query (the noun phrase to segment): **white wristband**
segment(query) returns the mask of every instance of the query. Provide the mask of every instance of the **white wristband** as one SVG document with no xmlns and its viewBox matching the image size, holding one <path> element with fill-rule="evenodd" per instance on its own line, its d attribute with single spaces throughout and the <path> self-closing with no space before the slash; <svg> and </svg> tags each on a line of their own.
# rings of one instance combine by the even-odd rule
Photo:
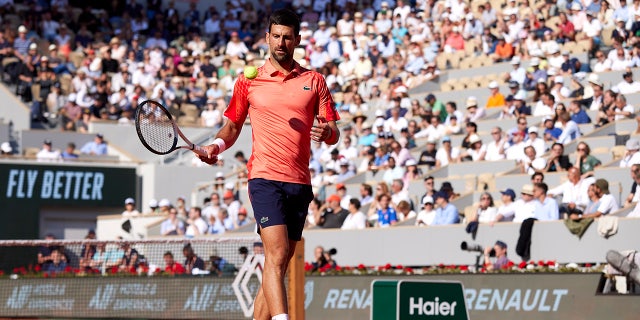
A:
<svg viewBox="0 0 640 320">
<path fill-rule="evenodd" d="M 213 142 L 213 144 L 217 145 L 219 147 L 218 154 L 219 154 L 226 150 L 226 144 L 224 140 L 220 138 L 216 138 Z"/>
</svg>

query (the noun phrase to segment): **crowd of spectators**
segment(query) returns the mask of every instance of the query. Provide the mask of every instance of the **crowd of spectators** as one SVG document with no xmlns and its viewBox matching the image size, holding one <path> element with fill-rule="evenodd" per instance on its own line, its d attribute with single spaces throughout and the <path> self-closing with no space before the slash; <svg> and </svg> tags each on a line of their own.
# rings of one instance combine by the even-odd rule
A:
<svg viewBox="0 0 640 320">
<path fill-rule="evenodd" d="M 570 180 L 582 185 L 580 194 L 557 205 L 567 215 L 608 214 L 618 205 L 596 206 L 608 193 L 605 179 L 589 180 L 602 162 L 591 154 L 587 143 L 579 144 L 572 164 L 563 146 L 581 136 L 580 124 L 603 126 L 613 121 L 635 118 L 635 106 L 626 97 L 640 91 L 640 82 L 633 79 L 633 70 L 640 65 L 640 46 L 638 38 L 640 7 L 621 1 L 544 1 L 468 2 L 461 0 L 439 1 L 334 1 L 320 0 L 262 1 L 256 7 L 249 1 L 228 1 L 222 11 L 213 6 L 202 13 L 194 4 L 184 12 L 158 1 L 149 1 L 144 5 L 132 0 L 99 11 L 86 7 L 69 19 L 62 13 L 75 11 L 63 2 L 33 5 L 20 12 L 8 6 L 4 16 L 17 13 L 24 23 L 17 26 L 7 24 L 0 42 L 3 49 L 3 79 L 16 85 L 16 94 L 31 105 L 33 120 L 54 123 L 60 130 L 83 130 L 88 122 L 98 119 L 129 124 L 138 101 L 151 98 L 162 102 L 180 117 L 195 109 L 198 119 L 192 124 L 219 128 L 235 80 L 245 65 L 257 64 L 268 58 L 264 39 L 265 19 L 272 10 L 288 6 L 300 14 L 302 22 L 296 57 L 300 64 L 324 75 L 342 119 L 342 140 L 335 148 L 314 142 L 309 167 L 316 198 L 309 207 L 308 227 L 339 228 L 388 227 L 416 217 L 416 225 L 459 223 L 461 210 L 452 204 L 457 196 L 448 182 L 436 189 L 428 171 L 459 162 L 513 160 L 522 172 L 538 177 L 547 172 L 568 171 Z M 486 85 L 490 97 L 485 101 L 465 95 L 463 109 L 457 101 L 440 101 L 438 92 L 430 92 L 424 100 L 413 97 L 409 90 L 431 81 L 437 81 L 443 71 L 437 59 L 460 53 L 472 57 L 490 57 L 493 62 L 508 62 L 512 69 Z M 238 189 L 215 188 L 204 207 L 167 206 L 159 210 L 168 217 L 161 233 L 193 236 L 235 229 L 245 223 L 246 211 L 237 199 Z M 520 189 L 521 199 L 514 190 L 502 190 L 503 198 L 498 202 L 483 194 L 474 220 L 491 223 L 530 217 L 557 219 L 561 216 L 545 209 L 555 206 L 548 194 L 559 195 L 557 187 L 537 181 Z M 490 143 L 483 139 L 476 123 L 496 114 L 514 127 L 492 127 Z M 359 194 L 347 194 L 345 185 L 352 176 L 366 172 L 374 175 L 377 185 L 361 184 Z M 640 164 L 640 143 L 631 138 L 620 166 Z M 620 82 L 605 85 L 598 74 L 607 71 L 622 71 Z M 409 186 L 423 179 L 426 191 L 423 197 L 409 197 Z M 577 55 L 566 48 L 583 43 L 586 55 Z M 532 116 L 544 117 L 540 126 L 527 122 Z M 329 185 L 336 186 L 336 194 L 326 194 Z M 461 145 L 454 145 L 454 136 L 463 136 Z M 246 180 L 246 170 L 240 170 L 239 182 Z M 42 150 L 52 153 L 46 142 Z M 501 89 L 501 82 L 508 85 L 508 91 Z"/>
</svg>

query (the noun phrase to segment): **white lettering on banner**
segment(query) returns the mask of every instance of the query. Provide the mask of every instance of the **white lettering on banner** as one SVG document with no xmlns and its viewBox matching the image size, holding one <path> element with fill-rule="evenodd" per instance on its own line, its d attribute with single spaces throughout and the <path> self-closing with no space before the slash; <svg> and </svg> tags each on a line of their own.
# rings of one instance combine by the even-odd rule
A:
<svg viewBox="0 0 640 320">
<path fill-rule="evenodd" d="M 511 291 L 508 289 L 491 289 L 485 288 L 479 289 L 467 288 L 465 291 L 465 299 L 469 310 L 479 310 L 520 311 L 557 312 L 563 296 L 568 295 L 568 289 L 514 289 Z"/>
<path fill-rule="evenodd" d="M 183 309 L 184 310 L 190 309 L 192 311 L 205 311 L 212 304 L 215 299 L 216 293 L 219 287 L 219 284 L 207 284 L 203 285 L 200 295 L 198 292 L 198 286 L 195 286 L 191 295 L 185 302 Z"/>
<path fill-rule="evenodd" d="M 445 302 L 447 301 L 440 302 L 439 297 L 435 297 L 434 301 L 429 301 L 423 302 L 423 298 L 419 297 L 416 302 L 415 297 L 410 297 L 409 302 L 409 315 L 415 315 L 413 314 L 432 316 L 430 315 L 455 316 L 455 307 L 458 302 Z"/>
<path fill-rule="evenodd" d="M 330 289 L 327 294 L 324 304 L 324 309 L 351 309 L 355 308 L 360 309 L 371 307 L 372 297 L 371 293 L 366 290 L 350 289 Z"/>
<path fill-rule="evenodd" d="M 46 284 L 44 285 L 24 285 L 14 287 L 12 293 L 7 300 L 5 306 L 10 309 L 24 309 L 24 308 L 32 310 L 42 309 L 53 310 L 73 310 L 75 299 L 56 299 L 55 296 L 64 296 L 66 291 L 66 285 L 62 284 Z M 43 299 L 39 297 L 44 296 Z"/>
<path fill-rule="evenodd" d="M 231 285 L 222 285 L 218 283 L 211 283 L 200 286 L 195 286 L 192 292 L 186 300 L 183 306 L 183 310 L 187 311 L 198 312 L 208 311 L 212 309 L 215 312 L 244 312 L 237 300 Z M 247 283 L 247 291 L 253 298 L 259 289 L 260 283 L 256 282 Z"/>
<path fill-rule="evenodd" d="M 36 183 L 39 174 L 39 170 L 30 170 L 10 169 L 8 176 L 6 195 L 7 198 L 30 199 L 37 195 L 42 199 L 86 200 L 94 200 L 99 201 L 103 199 L 102 189 L 103 189 L 105 180 L 104 173 L 100 172 L 72 171 L 61 171 L 43 170 L 41 185 L 37 186 Z M 40 190 L 35 190 L 38 186 Z"/>
<path fill-rule="evenodd" d="M 121 298 L 117 297 L 118 294 L 124 296 L 140 296 L 151 297 L 156 295 L 157 291 L 157 284 L 133 283 L 127 284 L 113 284 L 105 285 L 103 291 L 102 286 L 97 286 L 94 296 L 90 299 L 88 309 L 104 310 L 135 311 L 164 312 L 168 306 L 167 299 L 139 298 Z"/>
</svg>

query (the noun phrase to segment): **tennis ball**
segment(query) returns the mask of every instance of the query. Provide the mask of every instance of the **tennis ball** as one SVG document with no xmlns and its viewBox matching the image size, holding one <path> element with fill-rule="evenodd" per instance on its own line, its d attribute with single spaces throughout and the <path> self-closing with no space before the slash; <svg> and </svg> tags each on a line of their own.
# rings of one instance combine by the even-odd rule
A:
<svg viewBox="0 0 640 320">
<path fill-rule="evenodd" d="M 253 79 L 257 77 L 258 73 L 258 71 L 256 67 L 252 66 L 248 66 L 244 68 L 244 76 L 248 79 Z"/>
</svg>

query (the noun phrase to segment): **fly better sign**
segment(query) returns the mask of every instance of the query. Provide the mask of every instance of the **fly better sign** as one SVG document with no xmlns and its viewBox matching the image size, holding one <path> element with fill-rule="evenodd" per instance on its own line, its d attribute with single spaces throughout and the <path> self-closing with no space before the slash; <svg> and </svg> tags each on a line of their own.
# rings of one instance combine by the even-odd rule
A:
<svg viewBox="0 0 640 320">
<path fill-rule="evenodd" d="M 397 289 L 397 320 L 404 320 L 435 319 L 468 319 L 464 295 L 464 289 L 461 282 L 437 281 L 399 281 Z"/>
</svg>

